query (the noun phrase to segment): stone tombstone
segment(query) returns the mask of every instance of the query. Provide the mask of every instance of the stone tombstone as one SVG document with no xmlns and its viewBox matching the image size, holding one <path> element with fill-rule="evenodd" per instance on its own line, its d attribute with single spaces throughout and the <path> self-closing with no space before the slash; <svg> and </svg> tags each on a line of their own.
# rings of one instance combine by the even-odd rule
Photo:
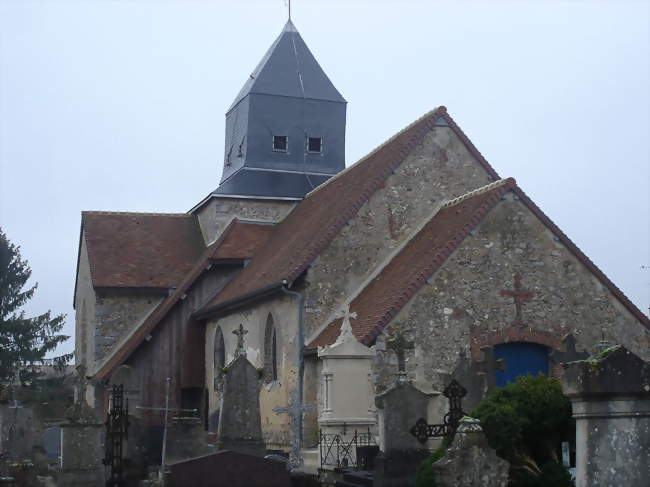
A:
<svg viewBox="0 0 650 487">
<path fill-rule="evenodd" d="M 340 335 L 332 345 L 319 348 L 318 355 L 322 362 L 321 383 L 319 427 L 323 433 L 334 433 L 343 434 L 343 428 L 352 435 L 355 429 L 362 431 L 375 427 L 376 423 L 374 407 L 374 392 L 370 374 L 372 361 L 375 356 L 375 349 L 361 344 L 352 333 L 350 319 L 355 317 L 357 313 L 350 313 L 347 309 L 339 314 L 343 319 Z"/>
<path fill-rule="evenodd" d="M 419 443 L 415 437 L 411 435 L 410 430 L 419 418 L 427 418 L 427 411 L 430 399 L 434 395 L 422 392 L 407 381 L 397 381 L 393 386 L 375 398 L 375 402 L 379 415 L 379 428 L 381 453 L 375 462 L 375 487 L 394 487 L 414 484 L 416 469 L 420 462 L 429 455 L 428 449 Z"/>
<path fill-rule="evenodd" d="M 265 452 L 265 447 L 262 435 L 259 399 L 260 375 L 257 370 L 248 360 L 245 355 L 241 354 L 234 359 L 226 368 L 223 387 L 217 437 L 217 449 L 222 450 L 229 450 L 242 453 L 262 456 Z"/>
<path fill-rule="evenodd" d="M 0 407 L 0 452 L 6 452 L 6 458 L 12 460 L 21 460 L 31 458 L 34 445 L 33 431 L 34 427 L 33 420 L 33 413 L 31 409 L 17 404 L 12 405 L 5 405 Z"/>
<path fill-rule="evenodd" d="M 576 487 L 583 487 L 599 485 L 615 485 L 638 486 L 647 485 L 650 478 L 650 365 L 621 345 L 604 349 L 588 359 L 564 364 L 565 370 L 562 381 L 563 393 L 571 399 L 573 415 L 576 421 Z"/>
<path fill-rule="evenodd" d="M 47 456 L 48 460 L 59 460 L 61 455 L 61 428 L 57 426 L 48 428 L 44 431 L 42 437 L 42 441 L 43 447 Z"/>
<path fill-rule="evenodd" d="M 460 422 L 454 440 L 444 456 L 432 465 L 436 486 L 443 487 L 504 487 L 508 486 L 509 463 L 496 455 L 496 451 L 489 446 L 478 420 L 464 416 Z"/>
</svg>

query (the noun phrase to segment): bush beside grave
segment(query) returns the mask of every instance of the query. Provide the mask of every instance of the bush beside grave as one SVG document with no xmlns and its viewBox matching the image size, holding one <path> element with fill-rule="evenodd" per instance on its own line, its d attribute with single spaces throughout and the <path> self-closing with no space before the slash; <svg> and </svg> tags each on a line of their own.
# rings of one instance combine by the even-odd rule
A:
<svg viewBox="0 0 650 487">
<path fill-rule="evenodd" d="M 471 412 L 471 416 L 480 420 L 490 446 L 496 449 L 498 455 L 510 462 L 510 486 L 515 487 L 529 487 L 548 486 L 561 487 L 573 485 L 569 474 L 560 461 L 558 453 L 561 442 L 575 438 L 575 423 L 572 418 L 570 401 L 562 394 L 560 383 L 555 379 L 542 376 L 528 376 L 518 377 L 517 381 L 495 391 L 486 398 Z"/>
<path fill-rule="evenodd" d="M 479 419 L 490 446 L 495 449 L 498 455 L 511 463 L 509 487 L 570 487 L 574 485 L 567 470 L 559 461 L 558 450 L 560 442 L 575 438 L 575 423 L 571 416 L 571 406 L 569 401 L 562 393 L 558 380 L 541 376 L 530 376 L 519 377 L 516 382 L 499 389 L 488 396 L 469 414 L 473 417 Z M 451 442 L 445 441 L 441 447 L 437 449 L 425 460 L 420 464 L 417 473 L 416 487 L 437 487 L 436 480 L 431 465 L 444 456 Z"/>
</svg>

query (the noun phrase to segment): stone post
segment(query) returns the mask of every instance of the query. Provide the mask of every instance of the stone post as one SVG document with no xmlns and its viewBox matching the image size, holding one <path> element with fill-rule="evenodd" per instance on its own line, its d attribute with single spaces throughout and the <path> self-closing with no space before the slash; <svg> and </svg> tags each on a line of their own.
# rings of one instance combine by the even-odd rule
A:
<svg viewBox="0 0 650 487">
<path fill-rule="evenodd" d="M 104 424 L 100 422 L 92 408 L 87 404 L 85 394 L 87 382 L 84 376 L 84 367 L 78 367 L 80 392 L 77 396 L 77 401 L 66 413 L 67 422 L 61 424 L 61 466 L 57 486 L 62 487 L 95 487 L 103 485 L 105 480 L 105 475 L 103 463 L 104 451 L 103 444 Z"/>
<path fill-rule="evenodd" d="M 572 402 L 573 416 L 576 420 L 576 487 L 587 487 L 599 485 L 622 485 L 636 486 L 646 485 L 650 476 L 650 365 L 622 346 L 615 346 L 604 350 L 588 359 L 564 364 L 563 390 Z"/>
</svg>

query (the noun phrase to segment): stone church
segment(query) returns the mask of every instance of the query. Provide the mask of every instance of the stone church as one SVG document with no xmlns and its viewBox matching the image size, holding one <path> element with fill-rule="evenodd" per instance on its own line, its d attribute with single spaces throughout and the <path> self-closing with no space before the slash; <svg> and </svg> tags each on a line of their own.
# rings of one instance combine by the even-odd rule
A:
<svg viewBox="0 0 650 487">
<path fill-rule="evenodd" d="M 323 431 L 344 436 L 355 430 L 369 432 L 381 449 L 390 440 L 382 427 L 381 394 L 406 381 L 428 396 L 427 420 L 440 423 L 448 405 L 440 391 L 454 378 L 469 391 L 464 404 L 467 411 L 491 390 L 527 373 L 562 374 L 561 363 L 589 353 L 604 337 L 648 359 L 650 321 L 546 215 L 511 178 L 502 178 L 470 141 L 443 106 L 431 110 L 352 165 L 345 165 L 346 102 L 318 63 L 290 20 L 243 86 L 227 113 L 223 170 L 220 185 L 185 214 L 82 212 L 74 302 L 76 313 L 76 365 L 84 365 L 89 382 L 84 398 L 100 414 L 105 415 L 111 384 L 124 384 L 133 416 L 139 421 L 142 449 L 160 449 L 162 416 L 136 407 L 163 407 L 166 399 L 166 378 L 171 378 L 170 407 L 197 410 L 200 441 L 219 444 L 219 431 L 233 415 L 227 393 L 230 364 L 242 357 L 256 369 L 259 379 L 245 400 L 253 404 L 264 452 L 300 452 L 305 462 L 320 464 L 318 445 Z"/>
</svg>

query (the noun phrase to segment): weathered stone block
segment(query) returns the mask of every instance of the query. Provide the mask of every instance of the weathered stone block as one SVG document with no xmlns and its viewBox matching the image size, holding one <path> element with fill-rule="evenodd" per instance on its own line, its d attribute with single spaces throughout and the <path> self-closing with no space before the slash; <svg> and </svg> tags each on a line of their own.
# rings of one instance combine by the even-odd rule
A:
<svg viewBox="0 0 650 487">
<path fill-rule="evenodd" d="M 589 359 L 566 364 L 563 385 L 564 393 L 571 398 L 574 417 L 576 421 L 576 487 L 586 487 L 596 485 L 622 485 L 637 486 L 646 485 L 650 474 L 650 386 L 650 365 L 625 348 L 618 346 L 605 350 Z"/>
<path fill-rule="evenodd" d="M 240 355 L 227 367 L 224 380 L 221 410 L 219 421 L 217 447 L 221 450 L 228 450 L 255 455 L 263 455 L 265 450 L 262 435 L 259 396 L 260 377 L 256 368 L 248 361 L 244 355 Z"/>
<path fill-rule="evenodd" d="M 498 457 L 494 449 L 489 446 L 484 434 L 476 423 L 468 425 L 469 418 L 460 421 L 455 439 L 443 458 L 437 461 L 432 465 L 436 486 L 445 487 L 505 487 L 508 483 L 509 462 Z"/>
</svg>

